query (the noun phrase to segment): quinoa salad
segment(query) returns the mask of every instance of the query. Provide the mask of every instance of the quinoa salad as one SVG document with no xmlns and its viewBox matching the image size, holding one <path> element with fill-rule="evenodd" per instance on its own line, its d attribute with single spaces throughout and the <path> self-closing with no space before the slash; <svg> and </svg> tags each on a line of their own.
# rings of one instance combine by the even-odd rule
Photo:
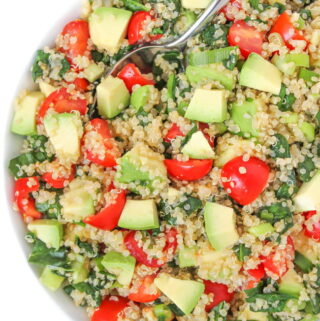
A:
<svg viewBox="0 0 320 321">
<path fill-rule="evenodd" d="M 35 90 L 23 90 L 16 99 L 11 131 L 23 137 L 22 152 L 10 161 L 9 169 L 14 179 L 14 209 L 19 212 L 26 225 L 26 241 L 30 243 L 29 263 L 39 265 L 41 283 L 52 292 L 61 289 L 67 300 L 86 310 L 90 321 L 142 320 L 147 321 L 225 321 L 318 321 L 320 315 L 320 0 L 231 0 L 200 33 L 189 39 L 184 50 L 158 51 L 148 73 L 143 73 L 135 63 L 129 63 L 114 77 L 108 74 L 114 64 L 127 53 L 144 43 L 169 41 L 184 33 L 212 1 L 207 0 L 92 0 L 84 2 L 81 16 L 58 30 L 55 45 L 37 50 L 31 70 Z"/>
</svg>

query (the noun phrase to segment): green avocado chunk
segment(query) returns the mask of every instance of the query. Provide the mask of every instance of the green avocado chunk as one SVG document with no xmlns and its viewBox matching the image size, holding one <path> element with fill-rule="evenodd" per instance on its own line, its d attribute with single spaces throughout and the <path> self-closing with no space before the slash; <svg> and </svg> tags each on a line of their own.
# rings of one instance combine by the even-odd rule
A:
<svg viewBox="0 0 320 321">
<path fill-rule="evenodd" d="M 204 285 L 203 283 L 191 280 L 183 280 L 172 277 L 168 274 L 164 273 L 160 273 L 154 281 L 155 284 L 160 290 L 165 295 L 177 305 L 179 309 L 185 313 L 186 315 L 192 312 L 199 300 L 204 291 Z"/>
<path fill-rule="evenodd" d="M 234 122 L 235 124 L 239 126 L 240 130 L 240 135 L 246 137 L 254 137 L 258 136 L 258 131 L 255 127 L 255 124 L 254 117 L 256 114 L 257 110 L 257 106 L 255 101 L 251 101 L 247 100 L 241 104 L 237 103 L 232 104 L 231 111 L 231 118 Z"/>
<path fill-rule="evenodd" d="M 63 236 L 63 228 L 61 223 L 56 220 L 44 219 L 38 219 L 40 220 L 35 220 L 28 224 L 28 230 L 36 235 L 36 237 L 45 243 L 48 248 L 50 248 L 59 249 L 60 247 Z"/>
<path fill-rule="evenodd" d="M 113 251 L 111 251 L 104 255 L 101 263 L 108 272 L 113 274 L 117 276 L 117 281 L 122 285 L 130 285 L 133 276 L 136 263 L 136 259 L 131 256 L 125 256 L 120 253 Z"/>
<path fill-rule="evenodd" d="M 153 200 L 127 200 L 119 220 L 118 225 L 120 227 L 133 230 L 146 230 L 158 228 L 160 226 L 159 223 L 158 213 L 155 201 Z"/>
<path fill-rule="evenodd" d="M 195 247 L 190 248 L 186 247 L 180 250 L 178 255 L 179 267 L 182 268 L 196 266 L 197 262 L 196 251 L 197 253 L 197 248 Z"/>
<path fill-rule="evenodd" d="M 304 288 L 302 279 L 297 273 L 294 269 L 291 269 L 281 278 L 279 286 L 279 292 L 281 293 L 290 295 L 299 299 L 300 293 Z"/>
<path fill-rule="evenodd" d="M 133 91 L 131 98 L 130 105 L 137 111 L 139 111 L 144 108 L 147 104 L 149 100 L 150 96 L 151 93 L 154 88 L 154 86 L 150 85 L 145 85 L 147 86 L 142 86 L 137 89 Z"/>
<path fill-rule="evenodd" d="M 215 155 L 213 150 L 204 135 L 201 131 L 198 131 L 192 135 L 190 139 L 184 146 L 181 151 L 184 155 L 188 155 L 190 158 L 197 159 L 213 159 Z"/>
<path fill-rule="evenodd" d="M 49 266 L 46 266 L 43 271 L 40 277 L 40 281 L 45 287 L 54 292 L 60 288 L 65 278 L 56 274 L 53 272 L 52 271 Z"/>
</svg>

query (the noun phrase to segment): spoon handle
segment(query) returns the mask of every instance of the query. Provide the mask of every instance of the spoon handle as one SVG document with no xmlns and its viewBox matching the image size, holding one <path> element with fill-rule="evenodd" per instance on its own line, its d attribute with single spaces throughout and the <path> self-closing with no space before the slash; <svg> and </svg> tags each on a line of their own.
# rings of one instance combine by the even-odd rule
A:
<svg viewBox="0 0 320 321">
<path fill-rule="evenodd" d="M 171 42 L 164 44 L 162 44 L 162 46 L 169 49 L 172 48 L 178 47 L 186 43 L 188 40 L 190 38 L 196 34 L 201 31 L 204 26 L 210 19 L 215 14 L 224 6 L 230 1 L 228 0 L 213 0 L 211 3 L 195 23 L 183 34 L 178 38 Z"/>
</svg>

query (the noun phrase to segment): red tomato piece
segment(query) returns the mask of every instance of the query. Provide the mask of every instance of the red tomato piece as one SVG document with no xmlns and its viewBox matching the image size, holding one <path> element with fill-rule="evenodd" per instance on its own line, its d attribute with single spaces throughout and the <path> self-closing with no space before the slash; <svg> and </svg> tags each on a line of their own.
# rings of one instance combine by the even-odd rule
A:
<svg viewBox="0 0 320 321">
<path fill-rule="evenodd" d="M 116 165 L 116 159 L 120 157 L 121 154 L 116 144 L 116 141 L 112 138 L 112 134 L 108 126 L 108 122 L 99 118 L 97 118 L 90 121 L 86 127 L 85 132 L 83 139 L 83 145 L 85 157 L 93 163 L 103 166 L 108 167 L 112 167 Z"/>
<path fill-rule="evenodd" d="M 96 309 L 91 318 L 91 321 L 116 321 L 120 318 L 124 316 L 124 310 L 127 306 L 128 308 L 129 301 L 128 299 L 123 297 L 117 296 L 107 296 L 103 301 L 98 309 Z"/>
<path fill-rule="evenodd" d="M 223 167 L 221 174 L 223 186 L 228 192 L 231 197 L 241 205 L 247 205 L 251 203 L 259 196 L 266 186 L 268 181 L 270 170 L 269 166 L 262 160 L 256 157 L 251 157 L 246 161 L 243 160 L 243 156 L 239 156 L 226 163 Z"/>
<path fill-rule="evenodd" d="M 206 131 L 209 127 L 210 126 L 206 123 L 199 122 L 199 128 L 203 133 L 208 142 L 211 147 L 214 147 L 215 144 L 214 137 L 210 136 Z"/>
<path fill-rule="evenodd" d="M 154 284 L 154 280 L 156 277 L 156 275 L 148 275 L 136 281 L 134 281 L 133 286 L 135 290 L 135 292 L 129 294 L 128 298 L 133 301 L 141 303 L 146 303 L 151 302 L 155 300 L 160 297 L 161 293 L 156 287 Z"/>
<path fill-rule="evenodd" d="M 47 183 L 53 187 L 58 189 L 66 187 L 70 181 L 71 182 L 74 179 L 76 170 L 74 166 L 71 167 L 66 175 L 59 175 L 59 163 L 55 161 L 53 168 L 42 175 L 42 179 Z M 53 175 L 55 171 L 57 174 Z"/>
<path fill-rule="evenodd" d="M 62 113 L 68 112 L 77 111 L 82 115 L 86 114 L 87 110 L 87 101 L 84 99 L 72 99 L 72 94 L 68 93 L 66 88 L 60 88 L 49 95 L 44 101 L 41 106 L 37 116 L 37 120 L 38 124 L 41 124 L 49 108 L 54 108 L 55 112 Z"/>
<path fill-rule="evenodd" d="M 250 53 L 254 53 L 261 54 L 262 50 L 262 46 L 264 38 L 264 35 L 254 27 L 248 25 L 244 20 L 240 20 L 233 23 L 229 30 L 228 35 L 228 41 L 231 46 L 238 46 L 243 57 L 246 58 L 248 57 Z"/>
<path fill-rule="evenodd" d="M 176 138 L 180 136 L 184 137 L 185 135 L 180 129 L 178 125 L 175 123 L 174 123 L 164 138 L 164 141 L 168 143 L 169 143 Z"/>
<path fill-rule="evenodd" d="M 213 301 L 206 305 L 205 309 L 208 312 L 213 308 L 223 301 L 226 301 L 228 304 L 232 301 L 234 294 L 233 292 L 229 293 L 228 288 L 225 284 L 217 283 L 207 280 L 203 280 L 205 287 L 205 294 L 213 294 Z"/>
<path fill-rule="evenodd" d="M 227 5 L 222 8 L 220 12 L 223 12 L 227 20 L 231 21 L 235 20 L 235 14 L 237 14 L 241 9 L 242 11 L 242 4 L 241 0 L 231 0 Z"/>
<path fill-rule="evenodd" d="M 272 33 L 276 33 L 280 34 L 286 45 L 290 50 L 294 49 L 294 48 L 291 43 L 290 45 L 290 40 L 302 40 L 306 41 L 306 45 L 305 49 L 308 45 L 307 41 L 303 35 L 302 31 L 295 28 L 291 21 L 290 16 L 285 12 L 278 17 L 270 31 L 270 35 Z"/>
<path fill-rule="evenodd" d="M 295 256 L 295 251 L 293 241 L 290 235 L 287 239 L 287 243 L 285 248 L 276 247 L 267 257 L 263 257 L 262 260 L 265 270 L 268 276 L 272 277 L 276 275 L 281 278 L 288 270 L 289 266 L 293 261 Z"/>
<path fill-rule="evenodd" d="M 312 230 L 308 229 L 306 225 L 304 225 L 304 233 L 307 237 L 312 239 L 318 242 L 320 241 L 320 220 L 312 225 Z M 315 211 L 307 211 L 309 212 L 304 212 L 303 215 L 305 216 L 306 220 L 308 220 L 318 212 Z"/>
<path fill-rule="evenodd" d="M 147 22 L 155 19 L 150 12 L 144 11 L 138 11 L 133 14 L 128 26 L 128 41 L 130 45 L 132 45 L 142 41 L 144 37 L 143 36 L 143 32 L 146 26 Z M 154 41 L 159 39 L 163 36 L 162 34 L 154 35 L 150 35 L 149 33 L 148 37 L 150 41 Z"/>
<path fill-rule="evenodd" d="M 79 92 L 84 92 L 88 90 L 89 83 L 87 79 L 83 78 L 77 78 L 72 82 L 75 86 L 76 90 L 81 91 Z"/>
<path fill-rule="evenodd" d="M 259 282 L 263 279 L 265 275 L 265 271 L 263 263 L 261 263 L 256 267 L 258 268 L 246 270 L 246 273 L 249 274 L 249 278 L 250 277 L 247 283 L 246 284 L 245 289 L 250 289 L 256 287 Z"/>
<path fill-rule="evenodd" d="M 84 219 L 84 223 L 91 225 L 99 229 L 106 230 L 110 231 L 114 229 L 118 224 L 121 214 L 126 202 L 126 191 L 113 189 L 110 194 L 113 196 L 112 202 L 108 203 L 100 212 L 92 216 L 88 217 Z"/>
<path fill-rule="evenodd" d="M 131 92 L 134 85 L 138 85 L 137 84 L 142 86 L 147 85 L 154 85 L 155 83 L 153 79 L 149 79 L 144 76 L 136 66 L 135 64 L 131 63 L 129 63 L 120 71 L 117 77 L 123 80 L 128 90 Z"/>
<path fill-rule="evenodd" d="M 179 161 L 175 159 L 168 159 L 164 161 L 165 165 L 167 168 L 169 175 L 176 179 L 181 180 L 190 181 L 194 181 L 202 178 L 208 174 L 212 168 L 213 162 L 212 160 L 201 160 L 191 159 L 187 161 Z"/>
<path fill-rule="evenodd" d="M 21 178 L 16 181 L 14 191 L 15 201 L 20 212 L 23 216 L 30 217 L 37 219 L 42 217 L 42 213 L 36 210 L 35 203 L 34 199 L 29 195 L 31 192 L 38 191 L 40 187 L 39 178 L 37 177 L 29 177 L 25 178 Z"/>
<path fill-rule="evenodd" d="M 75 59 L 79 56 L 83 56 L 87 55 L 88 56 L 90 55 L 88 47 L 88 40 L 90 39 L 89 26 L 87 21 L 78 19 L 74 21 L 69 22 L 64 28 L 61 34 L 64 38 L 64 46 L 59 48 L 60 51 L 66 54 L 66 56 L 71 64 L 75 65 Z"/>
<path fill-rule="evenodd" d="M 174 228 L 166 232 L 166 244 L 163 250 L 163 258 L 149 258 L 148 254 L 144 251 L 142 247 L 140 247 L 135 237 L 135 236 L 138 231 L 131 231 L 125 236 L 124 241 L 125 245 L 133 257 L 135 257 L 138 262 L 147 266 L 152 267 L 159 267 L 163 266 L 168 260 L 170 255 L 171 257 L 175 253 L 177 246 L 177 232 Z M 161 260 L 161 262 L 158 261 Z"/>
</svg>

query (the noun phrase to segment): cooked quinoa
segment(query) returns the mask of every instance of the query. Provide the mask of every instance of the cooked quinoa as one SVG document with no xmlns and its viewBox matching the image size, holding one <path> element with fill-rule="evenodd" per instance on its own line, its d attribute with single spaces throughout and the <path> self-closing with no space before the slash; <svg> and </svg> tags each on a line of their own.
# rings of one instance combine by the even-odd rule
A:
<svg viewBox="0 0 320 321">
<path fill-rule="evenodd" d="M 226 320 L 257 321 L 317 321 L 320 316 L 320 127 L 320 1 L 231 0 L 200 33 L 188 40 L 185 47 L 156 54 L 149 74 L 141 74 L 137 66 L 128 63 L 116 78 L 108 75 L 113 65 L 127 53 L 143 43 L 170 41 L 185 32 L 203 12 L 210 0 L 85 0 L 80 18 L 67 24 L 57 37 L 55 47 L 38 50 L 31 72 L 38 90 L 21 92 L 15 103 L 12 132 L 24 137 L 20 155 L 10 161 L 9 168 L 15 180 L 14 209 L 20 213 L 27 226 L 26 240 L 31 244 L 30 262 L 42 267 L 41 282 L 52 291 L 62 289 L 76 305 L 86 309 L 90 321 L 138 320 L 151 321 L 222 321 Z"/>
</svg>

